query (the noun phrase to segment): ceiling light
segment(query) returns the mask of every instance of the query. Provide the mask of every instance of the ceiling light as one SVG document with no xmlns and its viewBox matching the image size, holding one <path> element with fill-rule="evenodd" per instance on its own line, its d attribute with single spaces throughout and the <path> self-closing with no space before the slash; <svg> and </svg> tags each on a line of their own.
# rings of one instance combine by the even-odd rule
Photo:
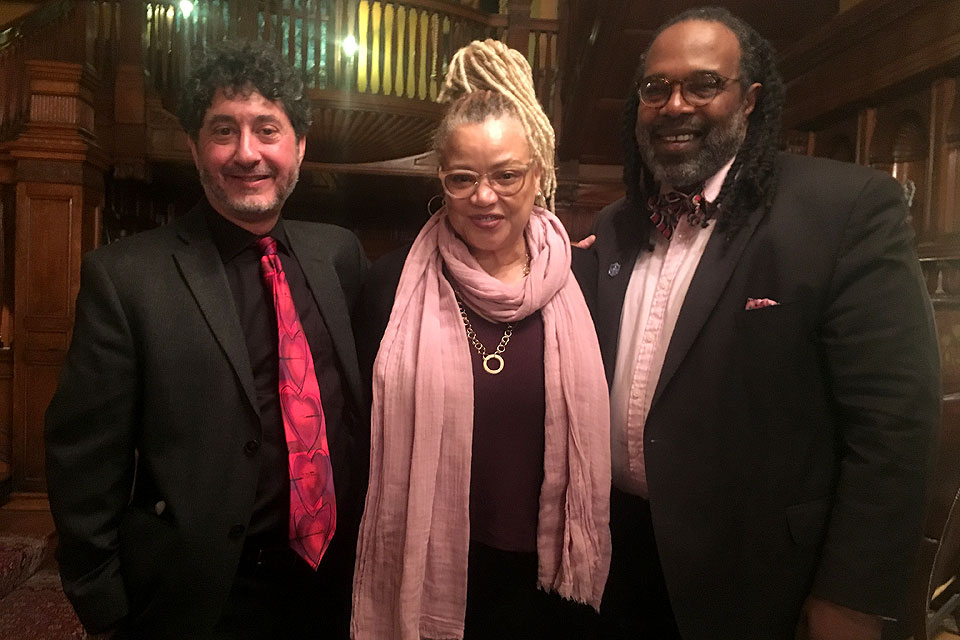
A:
<svg viewBox="0 0 960 640">
<path fill-rule="evenodd" d="M 356 39 L 353 35 L 349 35 L 342 41 L 342 46 L 344 53 L 349 57 L 353 57 L 359 49 Z"/>
</svg>

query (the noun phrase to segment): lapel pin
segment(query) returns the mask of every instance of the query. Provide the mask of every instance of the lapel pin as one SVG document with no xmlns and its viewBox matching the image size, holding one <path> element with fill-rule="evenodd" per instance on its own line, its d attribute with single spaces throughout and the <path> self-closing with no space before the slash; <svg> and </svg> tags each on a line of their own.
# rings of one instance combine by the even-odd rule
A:
<svg viewBox="0 0 960 640">
<path fill-rule="evenodd" d="M 609 265 L 608 272 L 609 277 L 615 277 L 619 274 L 621 266 L 619 262 L 615 262 Z"/>
</svg>

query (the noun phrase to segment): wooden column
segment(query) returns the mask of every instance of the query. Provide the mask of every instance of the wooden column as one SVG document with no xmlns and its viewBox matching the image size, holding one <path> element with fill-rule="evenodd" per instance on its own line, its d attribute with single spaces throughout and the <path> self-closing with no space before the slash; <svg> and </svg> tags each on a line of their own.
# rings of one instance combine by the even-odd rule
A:
<svg viewBox="0 0 960 640">
<path fill-rule="evenodd" d="M 531 20 L 530 14 L 531 4 L 531 0 L 509 0 L 508 5 L 508 19 L 506 41 L 507 45 L 527 55 L 529 47 L 529 39 Z"/>
<path fill-rule="evenodd" d="M 240 2 L 237 21 L 237 36 L 242 39 L 247 40 L 256 40 L 259 27 L 257 23 L 258 15 L 258 2 Z"/>
<path fill-rule="evenodd" d="M 16 160 L 15 273 L 13 364 L 13 491 L 18 492 L 45 492 L 43 417 L 55 387 L 68 344 L 74 317 L 74 302 L 79 286 L 79 267 L 82 253 L 98 245 L 103 201 L 103 156 L 94 138 L 93 89 L 96 81 L 85 64 L 33 60 L 26 63 L 30 94 L 29 125 L 12 146 L 9 154 Z"/>
<path fill-rule="evenodd" d="M 876 127 L 876 108 L 871 107 L 858 111 L 857 136 L 857 144 L 856 161 L 858 164 L 867 165 L 870 163 L 871 145 Z"/>
<path fill-rule="evenodd" d="M 933 81 L 931 88 L 931 115 L 930 178 L 928 182 L 930 189 L 928 200 L 932 217 L 930 224 L 934 236 L 950 236 L 955 242 L 957 233 L 960 229 L 958 222 L 960 214 L 956 209 L 954 198 L 957 172 L 953 150 L 948 142 L 953 116 L 957 106 L 958 80 L 954 77 L 943 77 Z"/>
<path fill-rule="evenodd" d="M 114 88 L 114 115 L 113 152 L 114 177 L 148 180 L 146 117 L 145 77 L 142 44 L 142 34 L 145 29 L 145 9 L 143 0 L 129 0 L 120 6 L 119 51 Z M 186 46 L 183 54 L 189 56 L 190 48 Z"/>
<path fill-rule="evenodd" d="M 13 266 L 12 254 L 14 244 L 12 239 L 13 221 L 15 211 L 14 188 L 15 164 L 6 152 L 0 152 L 0 275 L 0 338 L 0 504 L 4 503 L 12 485 L 12 391 L 13 365 L 11 344 L 13 288 L 12 284 Z"/>
</svg>

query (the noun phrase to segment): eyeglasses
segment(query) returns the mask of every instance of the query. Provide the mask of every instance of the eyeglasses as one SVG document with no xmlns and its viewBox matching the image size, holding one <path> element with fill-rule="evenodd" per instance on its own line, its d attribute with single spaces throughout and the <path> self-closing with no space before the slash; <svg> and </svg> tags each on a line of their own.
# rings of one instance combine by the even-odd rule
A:
<svg viewBox="0 0 960 640">
<path fill-rule="evenodd" d="M 711 102 L 721 92 L 727 89 L 729 84 L 740 78 L 728 78 L 712 72 L 697 72 L 681 80 L 670 80 L 661 76 L 654 76 L 646 77 L 637 83 L 636 90 L 640 100 L 646 107 L 659 108 L 666 104 L 673 94 L 673 86 L 680 85 L 682 98 L 691 106 L 702 106 Z"/>
<path fill-rule="evenodd" d="M 531 161 L 527 165 L 519 167 L 498 169 L 490 172 L 480 173 L 470 170 L 460 169 L 447 171 L 439 170 L 439 176 L 445 193 L 453 199 L 464 199 L 473 195 L 479 186 L 481 179 L 486 177 L 489 187 L 500 196 L 510 196 L 516 194 L 523 188 L 526 176 L 535 161 Z"/>
</svg>

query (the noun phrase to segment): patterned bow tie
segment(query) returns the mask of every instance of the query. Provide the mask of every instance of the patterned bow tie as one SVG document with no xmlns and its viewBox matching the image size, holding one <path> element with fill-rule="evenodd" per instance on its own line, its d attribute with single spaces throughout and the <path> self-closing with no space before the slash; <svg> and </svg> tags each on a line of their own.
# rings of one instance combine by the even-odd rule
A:
<svg viewBox="0 0 960 640">
<path fill-rule="evenodd" d="M 681 216 L 686 216 L 688 224 L 693 227 L 706 227 L 707 223 L 714 213 L 714 207 L 704 199 L 701 189 L 690 194 L 674 191 L 658 194 L 650 197 L 647 202 L 650 212 L 650 218 L 658 230 L 669 240 Z"/>
</svg>

